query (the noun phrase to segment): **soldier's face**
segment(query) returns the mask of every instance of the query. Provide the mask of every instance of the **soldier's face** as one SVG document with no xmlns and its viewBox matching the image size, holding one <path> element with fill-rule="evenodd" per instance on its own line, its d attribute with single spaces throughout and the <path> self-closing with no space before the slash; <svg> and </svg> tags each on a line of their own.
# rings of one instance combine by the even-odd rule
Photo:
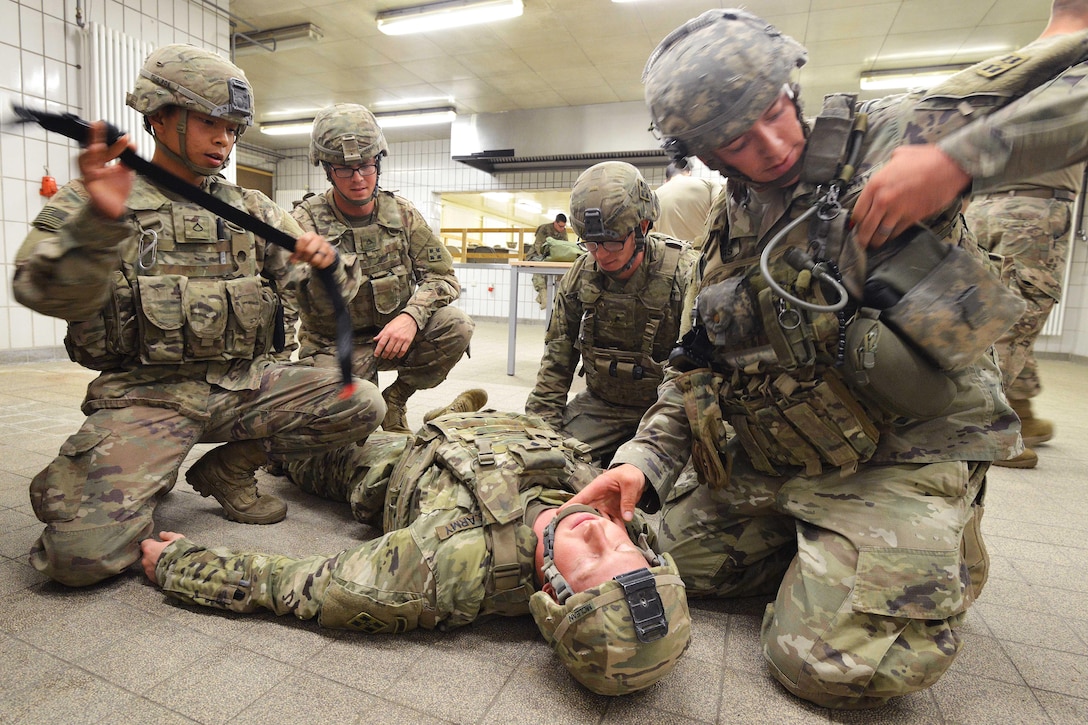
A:
<svg viewBox="0 0 1088 725">
<path fill-rule="evenodd" d="M 792 101 L 784 92 L 748 131 L 714 153 L 717 159 L 757 183 L 792 183 L 793 179 L 782 179 L 783 175 L 790 171 L 804 153 L 805 143 L 804 133 Z"/>
<path fill-rule="evenodd" d="M 333 169 L 340 169 L 353 168 L 358 170 L 348 178 L 342 178 L 336 173 L 330 173 L 332 183 L 343 196 L 352 201 L 364 201 L 372 197 L 378 178 L 376 171 L 376 159 L 372 158 L 353 166 L 331 165 Z"/>
<path fill-rule="evenodd" d="M 189 161 L 197 166 L 219 169 L 224 165 L 237 139 L 237 123 L 224 119 L 216 118 L 197 111 L 189 111 L 186 127 L 185 149 L 181 149 L 181 140 L 176 126 L 183 109 L 171 105 L 159 115 L 160 123 L 154 123 L 156 136 L 165 145 L 177 154 L 187 156 Z"/>
<path fill-rule="evenodd" d="M 587 512 L 581 512 L 565 517 L 556 527 L 553 551 L 553 561 L 575 594 L 610 580 L 616 576 L 648 566 L 647 561 L 642 553 L 631 541 L 624 527 L 604 517 Z"/>
</svg>

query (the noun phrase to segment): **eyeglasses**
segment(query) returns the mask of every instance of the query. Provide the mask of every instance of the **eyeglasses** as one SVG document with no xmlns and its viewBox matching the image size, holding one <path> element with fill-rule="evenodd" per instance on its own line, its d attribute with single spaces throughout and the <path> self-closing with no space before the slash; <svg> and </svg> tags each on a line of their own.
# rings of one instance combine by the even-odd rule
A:
<svg viewBox="0 0 1088 725">
<path fill-rule="evenodd" d="M 633 234 L 633 231 L 628 236 L 621 240 L 613 240 L 597 242 L 589 241 L 580 241 L 577 245 L 582 251 L 595 252 L 600 248 L 607 252 L 617 252 L 622 250 Z"/>
<path fill-rule="evenodd" d="M 357 167 L 341 166 L 331 166 L 331 170 L 334 176 L 341 179 L 351 179 L 357 173 L 363 178 L 375 175 L 377 172 L 377 164 L 365 164 Z"/>
</svg>

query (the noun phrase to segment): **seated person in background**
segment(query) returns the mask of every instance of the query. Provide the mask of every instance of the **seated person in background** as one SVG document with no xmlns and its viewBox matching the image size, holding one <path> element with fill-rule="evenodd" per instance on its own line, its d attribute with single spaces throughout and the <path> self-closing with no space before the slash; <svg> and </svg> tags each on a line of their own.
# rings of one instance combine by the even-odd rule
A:
<svg viewBox="0 0 1088 725">
<path fill-rule="evenodd" d="M 293 210 L 292 216 L 304 230 L 320 233 L 336 247 L 348 276 L 344 285 L 353 324 L 353 374 L 377 384 L 379 371 L 396 371 L 398 378 L 381 392 L 388 408 L 381 425 L 385 431 L 407 432 L 406 400 L 418 390 L 439 386 L 467 349 L 475 325 L 468 315 L 451 304 L 461 294 L 451 255 L 411 202 L 379 187 L 382 158 L 388 154 L 387 142 L 373 114 L 362 105 L 341 103 L 322 109 L 315 118 L 311 135 L 310 162 L 323 168 L 331 186 L 325 193 L 310 197 Z M 336 367 L 336 321 L 323 289 L 304 269 L 293 275 L 284 295 L 301 316 L 299 362 L 319 367 Z"/>
<path fill-rule="evenodd" d="M 604 162 L 587 169 L 576 182 L 571 192 L 571 221 L 589 253 L 578 259 L 560 281 L 553 315 L 546 334 L 547 348 L 525 411 L 544 418 L 552 427 L 589 445 L 594 458 L 606 466 L 617 447 L 633 435 L 643 414 L 656 399 L 663 367 L 678 338 L 685 294 L 698 254 L 681 242 L 651 231 L 659 209 L 656 197 L 635 167 L 624 162 Z M 578 362 L 582 361 L 587 390 L 567 401 Z"/>
<path fill-rule="evenodd" d="M 569 241 L 569 233 L 566 228 L 568 220 L 565 214 L 558 213 L 553 222 L 545 223 L 536 228 L 533 245 L 526 253 L 526 259 L 530 261 L 547 261 L 546 246 L 549 238 L 565 241 Z M 534 288 L 536 292 L 536 298 L 540 309 L 545 309 L 547 303 L 546 295 L 547 293 L 545 276 L 537 274 L 532 277 Z"/>
<path fill-rule="evenodd" d="M 692 176 L 690 159 L 669 162 L 666 168 L 666 181 L 656 191 L 661 209 L 659 219 L 654 225 L 659 232 L 690 243 L 697 249 L 701 249 L 707 220 L 712 204 L 724 186 L 720 181 Z"/>
<path fill-rule="evenodd" d="M 378 432 L 362 442 L 288 466 L 288 475 L 301 489 L 351 504 L 356 520 L 384 527 L 384 535 L 335 554 L 299 558 L 205 548 L 173 532 L 143 541 L 143 566 L 148 576 L 175 599 L 238 612 L 251 612 L 261 608 L 307 620 L 316 617 L 320 625 L 369 633 L 401 633 L 418 627 L 452 629 L 489 615 L 516 616 L 531 612 L 541 632 L 574 677 L 593 692 L 616 696 L 648 687 L 668 673 L 688 646 L 691 629 L 684 588 L 672 560 L 654 553 L 647 542 L 648 528 L 638 519 L 625 527 L 588 507 L 559 508 L 598 471 L 585 463 L 582 447 L 564 440 L 534 416 L 489 412 L 440 414 L 415 435 Z"/>
</svg>

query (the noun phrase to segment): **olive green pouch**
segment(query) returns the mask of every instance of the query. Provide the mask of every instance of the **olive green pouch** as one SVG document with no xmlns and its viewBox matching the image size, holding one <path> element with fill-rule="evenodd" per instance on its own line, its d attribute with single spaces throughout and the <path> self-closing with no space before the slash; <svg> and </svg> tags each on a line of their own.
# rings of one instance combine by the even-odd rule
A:
<svg viewBox="0 0 1088 725">
<path fill-rule="evenodd" d="M 872 269 L 865 284 L 865 305 L 882 309 L 881 319 L 925 354 L 943 371 L 956 372 L 969 366 L 1018 320 L 1025 308 L 1025 303 L 977 260 L 961 248 L 944 242 L 926 229 L 916 227 L 869 256 Z"/>
</svg>

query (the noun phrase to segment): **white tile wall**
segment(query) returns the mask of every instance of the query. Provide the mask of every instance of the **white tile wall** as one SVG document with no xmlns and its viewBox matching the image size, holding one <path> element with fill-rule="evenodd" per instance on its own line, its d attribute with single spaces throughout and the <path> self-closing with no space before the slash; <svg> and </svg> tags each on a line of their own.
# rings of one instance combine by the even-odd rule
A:
<svg viewBox="0 0 1088 725">
<path fill-rule="evenodd" d="M 32 220 L 46 201 L 38 194 L 46 167 L 61 186 L 76 174 L 75 144 L 34 126 L 0 125 L 0 249 L 3 253 L 0 276 L 0 361 L 7 351 L 61 346 L 65 323 L 32 313 L 11 299 L 10 286 L 16 254 Z M 38 108 L 82 114 L 80 94 L 82 31 L 75 18 L 75 3 L 70 0 L 0 0 L 0 118 L 8 119 L 12 102 Z M 84 23 L 97 22 L 158 45 L 176 42 L 189 42 L 227 54 L 229 50 L 229 17 L 199 0 L 98 0 L 82 3 Z"/>
</svg>

